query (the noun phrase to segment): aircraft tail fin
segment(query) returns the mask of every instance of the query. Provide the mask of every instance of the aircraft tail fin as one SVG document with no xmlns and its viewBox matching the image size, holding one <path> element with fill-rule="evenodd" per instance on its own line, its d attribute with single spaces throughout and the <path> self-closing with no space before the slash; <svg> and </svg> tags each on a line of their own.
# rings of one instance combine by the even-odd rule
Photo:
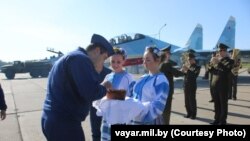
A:
<svg viewBox="0 0 250 141">
<path fill-rule="evenodd" d="M 197 24 L 197 25 L 191 35 L 189 39 L 185 45 L 186 48 L 189 49 L 198 50 L 202 50 L 203 48 L 203 29 L 201 24 Z"/>
<path fill-rule="evenodd" d="M 227 22 L 226 26 L 225 26 L 223 31 L 216 45 L 219 43 L 222 43 L 230 47 L 230 49 L 234 49 L 235 47 L 235 24 L 236 26 L 235 18 L 231 16 L 230 16 L 229 20 Z"/>
</svg>

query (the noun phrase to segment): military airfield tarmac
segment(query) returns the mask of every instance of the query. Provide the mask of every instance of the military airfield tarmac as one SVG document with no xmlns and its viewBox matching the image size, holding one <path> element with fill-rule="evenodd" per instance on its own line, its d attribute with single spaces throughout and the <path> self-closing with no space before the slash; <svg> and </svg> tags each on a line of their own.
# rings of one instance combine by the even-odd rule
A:
<svg viewBox="0 0 250 141">
<path fill-rule="evenodd" d="M 5 74 L 0 73 L 0 81 L 5 94 L 5 99 L 8 107 L 7 112 L 7 116 L 5 120 L 0 122 L 0 141 L 45 141 L 41 128 L 41 117 L 43 102 L 46 96 L 46 92 L 47 78 L 41 78 L 33 79 L 27 74 L 17 74 L 15 79 L 11 80 L 7 80 L 4 75 Z M 179 78 L 175 80 L 175 92 L 173 97 L 172 106 L 172 111 L 170 124 L 187 125 L 207 125 L 213 121 L 214 114 L 213 110 L 215 104 L 207 102 L 211 99 L 208 80 L 203 80 L 202 78 L 204 75 L 204 69 L 202 69 L 199 77 L 197 81 L 198 86 L 196 98 L 197 100 L 197 118 L 193 120 L 182 117 L 187 113 L 184 106 L 184 97 L 182 88 L 183 80 Z M 228 116 L 227 120 L 228 124 L 233 125 L 250 125 L 250 75 L 243 68 L 240 72 L 245 71 L 239 75 L 238 83 L 238 87 L 237 100 L 228 100 Z M 82 124 L 85 134 L 86 141 L 92 141 L 91 132 L 89 118 L 87 118 Z M 137 78 L 140 76 L 136 75 L 134 76 Z"/>
</svg>

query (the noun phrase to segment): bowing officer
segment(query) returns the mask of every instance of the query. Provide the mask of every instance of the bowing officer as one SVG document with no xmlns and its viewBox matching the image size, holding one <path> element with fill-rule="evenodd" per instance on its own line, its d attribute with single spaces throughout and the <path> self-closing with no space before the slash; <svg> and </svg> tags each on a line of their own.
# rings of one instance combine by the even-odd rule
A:
<svg viewBox="0 0 250 141">
<path fill-rule="evenodd" d="M 106 89 L 104 86 L 108 87 L 112 84 L 104 83 L 100 86 L 100 80 L 97 68 L 95 68 L 94 64 L 97 64 L 108 58 L 108 56 L 112 55 L 114 51 L 110 43 L 103 37 L 99 35 L 94 34 L 91 39 L 91 43 L 86 49 L 86 50 L 80 47 L 74 51 L 71 52 L 63 56 L 58 60 L 56 61 L 51 70 L 48 79 L 47 91 L 47 95 L 44 103 L 42 119 L 42 130 L 45 136 L 48 141 L 85 141 L 84 133 L 81 124 L 82 121 L 84 121 L 88 114 L 93 101 L 102 98 L 106 93 Z"/>
</svg>

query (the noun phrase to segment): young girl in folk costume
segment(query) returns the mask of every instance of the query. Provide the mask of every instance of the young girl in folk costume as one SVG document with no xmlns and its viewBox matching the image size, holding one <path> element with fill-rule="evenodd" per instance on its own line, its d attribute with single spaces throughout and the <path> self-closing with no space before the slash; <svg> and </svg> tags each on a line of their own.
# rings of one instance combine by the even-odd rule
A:
<svg viewBox="0 0 250 141">
<path fill-rule="evenodd" d="M 133 85 L 135 82 L 131 74 L 130 74 L 124 70 L 123 69 L 123 64 L 125 63 L 126 57 L 126 53 L 124 49 L 116 47 L 114 47 L 114 55 L 111 56 L 110 61 L 110 62 L 113 72 L 112 72 L 105 77 L 104 82 L 107 81 L 109 81 L 112 85 L 112 89 L 121 90 L 121 89 L 126 90 L 126 96 L 129 97 L 131 96 L 132 89 Z M 111 124 L 106 121 L 104 117 L 104 120 L 102 121 L 101 134 L 101 140 L 103 141 L 110 140 L 111 128 Z"/>
<path fill-rule="evenodd" d="M 153 46 L 148 46 L 150 47 L 146 47 L 143 58 L 143 62 L 144 66 L 149 72 L 149 73 L 142 76 L 136 83 L 133 88 L 133 97 L 138 100 L 142 102 L 146 109 L 146 112 L 143 112 L 132 121 L 132 124 L 163 124 L 162 118 L 162 114 L 164 110 L 168 96 L 169 92 L 169 83 L 164 74 L 160 72 L 159 67 L 161 63 L 163 60 L 163 58 L 161 58 L 161 52 L 158 48 Z"/>
<path fill-rule="evenodd" d="M 126 52 L 124 49 L 116 47 L 113 48 L 115 53 L 111 56 L 110 61 L 110 62 L 113 72 L 112 72 L 105 77 L 104 82 L 107 81 L 111 82 L 112 85 L 112 89 L 117 89 L 117 90 L 121 89 L 126 90 L 126 96 L 130 97 L 131 95 L 133 85 L 135 82 L 133 78 L 132 79 L 132 75 L 127 72 L 123 69 L 123 64 L 125 63 L 126 57 Z"/>
</svg>

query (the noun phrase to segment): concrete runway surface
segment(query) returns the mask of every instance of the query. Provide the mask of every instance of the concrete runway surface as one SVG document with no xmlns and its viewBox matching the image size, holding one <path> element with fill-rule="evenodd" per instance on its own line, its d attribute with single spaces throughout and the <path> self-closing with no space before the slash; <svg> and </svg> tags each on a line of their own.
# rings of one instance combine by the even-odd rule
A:
<svg viewBox="0 0 250 141">
<path fill-rule="evenodd" d="M 7 80 L 4 75 L 5 74 L 0 73 L 0 81 L 4 91 L 5 95 L 5 99 L 8 107 L 7 112 L 7 116 L 5 120 L 0 122 L 0 141 L 46 141 L 41 130 L 41 121 L 40 123 L 42 108 L 46 92 L 47 78 L 41 78 L 33 79 L 27 74 L 17 74 L 15 79 L 11 80 Z M 188 119 L 183 117 L 186 113 L 184 105 L 184 97 L 182 87 L 183 82 L 182 78 L 177 78 L 175 81 L 175 93 L 173 97 L 172 106 L 172 111 L 170 124 L 193 125 L 207 125 L 214 120 L 214 114 L 213 110 L 215 104 L 207 102 L 211 99 L 209 89 L 209 85 L 208 80 L 202 80 L 202 76 L 204 75 L 204 69 L 202 69 L 199 77 L 197 82 L 198 86 L 196 100 L 197 98 L 197 118 L 194 120 Z M 239 75 L 238 89 L 237 100 L 229 100 L 228 105 L 228 116 L 227 120 L 228 124 L 250 125 L 250 74 L 247 74 L 247 72 L 244 72 Z M 86 141 L 92 141 L 91 137 L 89 117 L 82 124 L 85 134 Z M 139 75 L 135 75 L 135 79 L 139 77 Z"/>
</svg>

